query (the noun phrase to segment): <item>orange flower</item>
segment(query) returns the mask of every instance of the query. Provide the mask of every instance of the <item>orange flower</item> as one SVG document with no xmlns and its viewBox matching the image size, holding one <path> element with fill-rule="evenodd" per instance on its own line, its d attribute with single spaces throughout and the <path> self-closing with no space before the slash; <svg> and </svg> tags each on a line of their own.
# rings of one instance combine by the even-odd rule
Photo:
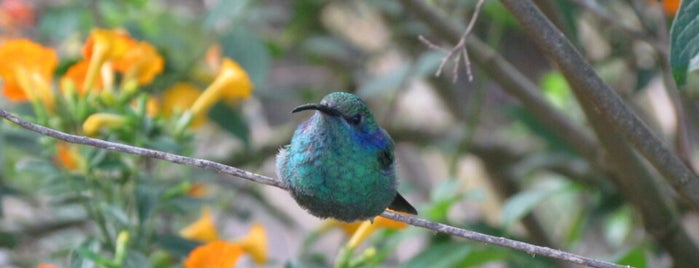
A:
<svg viewBox="0 0 699 268">
<path fill-rule="evenodd" d="M 89 61 L 85 60 L 82 60 L 72 65 L 68 70 L 67 70 L 62 79 L 65 80 L 70 81 L 74 87 L 78 90 L 78 93 L 82 96 L 86 95 L 86 91 L 83 86 L 83 82 L 84 82 L 86 78 L 89 65 Z M 93 89 L 98 90 L 102 90 L 103 84 L 101 76 L 97 76 Z M 61 87 L 61 91 L 65 91 L 65 87 Z"/>
<path fill-rule="evenodd" d="M 54 104 L 53 92 L 50 87 L 52 76 L 58 62 L 58 58 L 55 51 L 51 48 L 45 47 L 25 39 L 17 39 L 3 43 L 0 47 L 0 59 L 4 60 L 0 66 L 0 76 L 3 80 L 3 94 L 11 101 L 22 101 L 38 99 L 42 101 L 47 108 L 52 109 Z"/>
<path fill-rule="evenodd" d="M 185 268 L 230 268 L 235 266 L 238 260 L 243 255 L 243 250 L 240 246 L 224 241 L 219 240 L 217 241 L 210 242 L 200 246 L 191 251 L 188 257 L 184 262 Z"/>
<path fill-rule="evenodd" d="M 236 242 L 235 244 L 239 245 L 244 251 L 250 255 L 255 263 L 260 264 L 265 264 L 267 260 L 267 237 L 266 232 L 264 228 L 261 224 L 256 223 L 251 226 L 250 230 L 247 235 Z"/>
<path fill-rule="evenodd" d="M 680 6 L 681 1 L 679 0 L 664 0 L 662 1 L 664 13 L 670 16 L 674 16 L 677 12 Z"/>
<path fill-rule="evenodd" d="M 194 182 L 191 186 L 187 192 L 187 195 L 191 197 L 198 198 L 202 198 L 206 196 L 208 191 L 207 187 L 204 183 L 198 182 Z"/>
<path fill-rule="evenodd" d="M 83 48 L 83 55 L 85 59 L 89 61 L 89 64 L 84 83 L 83 85 L 76 85 L 79 87 L 85 88 L 89 90 L 95 86 L 95 82 L 100 70 L 105 62 L 121 58 L 136 42 L 124 32 L 119 30 L 93 29 Z"/>
<path fill-rule="evenodd" d="M 207 242 L 214 241 L 218 239 L 218 233 L 214 223 L 213 217 L 211 212 L 209 208 L 205 207 L 202 211 L 200 218 L 198 220 L 184 228 L 180 231 L 180 235 L 186 238 L 202 242 Z"/>
<path fill-rule="evenodd" d="M 140 85 L 148 84 L 153 80 L 155 76 L 163 71 L 164 61 L 162 57 L 152 45 L 146 42 L 134 42 L 128 49 L 123 56 L 114 61 L 114 68 L 125 75 L 126 80 L 134 79 Z"/>
<path fill-rule="evenodd" d="M 63 142 L 58 142 L 56 145 L 56 161 L 62 166 L 68 170 L 71 171 L 79 170 L 85 167 L 85 161 L 80 155 L 77 151 L 75 147 L 70 144 Z"/>
<path fill-rule="evenodd" d="M 39 264 L 37 268 L 57 268 L 57 266 L 49 264 L 48 264 L 43 263 Z"/>
<path fill-rule="evenodd" d="M 212 44 L 207 50 L 205 56 L 205 61 L 208 68 L 209 66 L 210 70 L 218 70 L 220 67 L 222 51 L 221 46 L 218 44 Z"/>
</svg>

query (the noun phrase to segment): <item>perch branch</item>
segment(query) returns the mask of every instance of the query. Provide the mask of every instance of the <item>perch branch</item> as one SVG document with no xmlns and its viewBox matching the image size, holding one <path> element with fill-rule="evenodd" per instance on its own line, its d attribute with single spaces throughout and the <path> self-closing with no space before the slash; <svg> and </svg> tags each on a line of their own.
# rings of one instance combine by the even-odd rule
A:
<svg viewBox="0 0 699 268">
<path fill-rule="evenodd" d="M 70 143 L 86 145 L 98 148 L 163 160 L 175 163 L 193 166 L 225 174 L 255 182 L 280 188 L 286 190 L 286 186 L 280 180 L 222 164 L 212 161 L 178 155 L 161 151 L 139 147 L 82 136 L 70 134 L 29 122 L 18 117 L 0 108 L 0 116 L 28 130 L 33 131 L 42 135 L 52 137 Z M 389 211 L 383 211 L 382 216 L 415 226 L 472 240 L 526 252 L 527 254 L 544 256 L 576 264 L 604 268 L 616 268 L 627 267 L 608 262 L 585 257 L 567 252 L 534 245 L 519 241 L 479 233 L 411 216 L 406 216 Z"/>
</svg>

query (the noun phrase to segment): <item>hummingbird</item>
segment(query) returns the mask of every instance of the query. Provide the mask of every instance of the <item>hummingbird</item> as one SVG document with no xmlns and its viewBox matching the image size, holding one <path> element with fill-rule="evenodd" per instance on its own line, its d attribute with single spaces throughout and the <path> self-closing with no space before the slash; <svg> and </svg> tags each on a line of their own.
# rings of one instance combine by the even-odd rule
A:
<svg viewBox="0 0 699 268">
<path fill-rule="evenodd" d="M 316 111 L 307 121 L 300 124 L 295 131 L 290 144 L 281 149 L 276 158 L 277 175 L 283 180 L 296 202 L 311 214 L 320 218 L 332 218 L 347 222 L 362 220 L 371 220 L 388 208 L 396 211 L 417 215 L 416 209 L 397 192 L 394 151 L 394 142 L 387 132 L 379 126 L 365 102 L 354 94 L 343 92 L 335 92 L 327 95 L 318 103 L 305 104 L 294 108 L 292 113 L 310 110 Z"/>
</svg>

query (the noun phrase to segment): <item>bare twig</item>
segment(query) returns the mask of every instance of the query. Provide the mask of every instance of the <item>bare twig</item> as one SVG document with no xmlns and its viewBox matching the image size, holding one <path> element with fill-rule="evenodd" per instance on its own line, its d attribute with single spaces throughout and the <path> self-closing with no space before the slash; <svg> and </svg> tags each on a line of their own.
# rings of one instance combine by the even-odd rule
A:
<svg viewBox="0 0 699 268">
<path fill-rule="evenodd" d="M 0 116 L 26 129 L 70 143 L 80 144 L 115 151 L 158 159 L 180 164 L 188 165 L 226 174 L 251 181 L 284 189 L 287 189 L 283 182 L 277 179 L 265 176 L 208 160 L 188 157 L 160 151 L 82 136 L 70 134 L 32 123 L 22 119 L 0 108 Z M 416 217 L 403 215 L 389 211 L 383 211 L 382 216 L 412 225 L 430 230 L 498 246 L 514 249 L 528 254 L 544 256 L 576 264 L 585 265 L 590 267 L 613 268 L 627 267 L 558 250 L 534 245 L 519 241 L 487 235 L 448 225 L 434 222 Z"/>
<path fill-rule="evenodd" d="M 466 42 L 468 36 L 471 32 L 474 26 L 481 8 L 485 0 L 479 0 L 476 5 L 472 16 L 466 29 L 462 34 L 457 44 L 449 50 L 436 45 L 432 42 L 423 36 L 418 36 L 419 40 L 428 46 L 429 48 L 445 52 L 447 53 L 442 59 L 436 73 L 435 71 L 435 76 L 440 76 L 446 63 L 451 59 L 453 60 L 453 82 L 455 82 L 458 77 L 458 72 L 459 62 L 463 57 L 465 71 L 467 72 L 468 80 L 473 81 L 473 76 L 470 64 Z"/>
</svg>

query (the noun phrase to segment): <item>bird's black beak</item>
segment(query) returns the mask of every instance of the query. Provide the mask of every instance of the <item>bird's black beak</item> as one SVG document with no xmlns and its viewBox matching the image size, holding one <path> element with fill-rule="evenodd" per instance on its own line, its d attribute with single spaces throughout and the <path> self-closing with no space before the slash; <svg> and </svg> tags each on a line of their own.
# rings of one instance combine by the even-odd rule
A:
<svg viewBox="0 0 699 268">
<path fill-rule="evenodd" d="M 342 114 L 337 110 L 333 108 L 324 105 L 318 104 L 304 104 L 293 109 L 291 113 L 294 113 L 307 110 L 317 110 L 325 114 L 333 116 L 341 116 Z"/>
</svg>

